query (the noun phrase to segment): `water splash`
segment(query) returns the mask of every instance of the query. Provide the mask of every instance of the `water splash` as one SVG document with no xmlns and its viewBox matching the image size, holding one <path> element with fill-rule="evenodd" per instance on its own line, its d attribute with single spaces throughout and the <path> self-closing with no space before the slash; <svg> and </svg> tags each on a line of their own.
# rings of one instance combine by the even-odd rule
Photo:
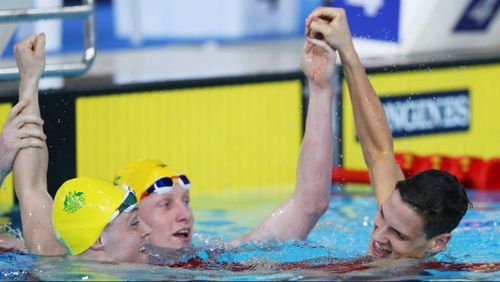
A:
<svg viewBox="0 0 500 282">
<path fill-rule="evenodd" d="M 0 227 L 0 231 L 4 233 L 6 233 L 21 241 L 24 245 L 24 238 L 22 234 L 22 231 L 18 228 L 14 228 L 11 223 L 9 223 L 1 226 Z"/>
</svg>

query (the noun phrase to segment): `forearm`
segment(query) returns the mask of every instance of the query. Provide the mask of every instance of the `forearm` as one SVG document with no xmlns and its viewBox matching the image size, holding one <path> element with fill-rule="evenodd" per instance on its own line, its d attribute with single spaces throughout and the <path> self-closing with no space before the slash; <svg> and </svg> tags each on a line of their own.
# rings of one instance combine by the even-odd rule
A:
<svg viewBox="0 0 500 282">
<path fill-rule="evenodd" d="M 23 114 L 31 114 L 40 117 L 40 113 L 38 93 L 38 89 L 39 77 L 21 77 L 19 88 L 19 100 L 24 99 L 22 98 L 28 99 L 32 102 L 23 110 Z"/>
<path fill-rule="evenodd" d="M 339 52 L 352 103 L 356 130 L 363 152 L 364 157 L 369 168 L 374 159 L 392 157 L 393 158 L 392 136 L 388 124 L 386 116 L 379 98 L 376 94 L 369 80 L 358 56 L 354 48 L 349 48 L 343 52 Z"/>
<path fill-rule="evenodd" d="M 54 255 L 64 253 L 64 250 L 59 243 L 53 233 L 51 224 L 53 200 L 47 191 L 47 181 L 48 151 L 45 142 L 42 147 L 30 147 L 22 149 L 18 152 L 13 165 L 14 171 L 14 179 L 16 190 L 16 194 L 19 199 L 23 232 L 27 248 L 32 253 L 46 255 Z M 23 114 L 28 113 L 40 117 L 38 98 L 38 79 L 27 80 L 22 78 L 20 85 L 20 90 L 19 94 L 20 98 L 28 98 L 32 102 L 23 110 Z"/>
<path fill-rule="evenodd" d="M 327 208 L 329 199 L 331 183 L 331 171 L 333 163 L 333 139 L 332 118 L 333 88 L 331 84 L 326 87 L 318 87 L 313 83 L 309 83 L 310 95 L 306 124 L 306 128 L 302 144 L 298 162 L 297 185 L 294 197 L 305 209 L 310 215 L 319 217 Z"/>
<path fill-rule="evenodd" d="M 45 141 L 42 148 L 32 147 L 21 149 L 18 153 L 14 162 L 14 170 L 18 172 L 18 174 L 24 176 L 15 178 L 17 186 L 21 184 L 20 188 L 26 188 L 31 190 L 39 188 L 43 189 L 43 191 L 36 191 L 34 192 L 46 193 L 46 185 L 47 181 L 46 177 L 48 166 L 48 150 Z M 40 110 L 38 98 L 38 82 L 39 78 L 23 78 L 22 76 L 19 89 L 19 99 L 28 99 L 32 101 L 23 109 L 23 114 L 30 114 L 40 118 Z M 24 189 L 18 189 L 19 192 L 24 192 Z M 27 124 L 24 126 L 36 126 L 31 124 Z"/>
<path fill-rule="evenodd" d="M 48 156 L 48 151 L 46 145 L 42 147 L 32 147 L 21 149 L 18 153 L 14 161 L 13 168 L 13 172 L 16 194 L 20 202 L 21 203 L 34 202 L 33 196 L 40 197 L 48 196 L 50 199 L 50 208 L 51 210 L 52 200 L 47 191 L 47 180 Z M 45 208 L 46 204 L 42 206 Z"/>
</svg>

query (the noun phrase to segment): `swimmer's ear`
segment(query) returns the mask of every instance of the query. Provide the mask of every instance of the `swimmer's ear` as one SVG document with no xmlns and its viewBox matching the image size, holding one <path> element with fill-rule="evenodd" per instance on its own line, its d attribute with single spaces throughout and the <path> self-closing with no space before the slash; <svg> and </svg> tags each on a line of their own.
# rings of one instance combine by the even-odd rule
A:
<svg viewBox="0 0 500 282">
<path fill-rule="evenodd" d="M 430 247 L 428 251 L 434 254 L 439 252 L 445 249 L 447 245 L 447 244 L 451 238 L 451 234 L 449 233 L 443 233 L 431 239 L 430 246 Z"/>
<path fill-rule="evenodd" d="M 94 250 L 92 251 L 97 251 L 105 249 L 104 248 L 104 244 L 102 239 L 100 235 L 99 237 L 94 244 L 91 245 L 89 249 Z"/>
</svg>

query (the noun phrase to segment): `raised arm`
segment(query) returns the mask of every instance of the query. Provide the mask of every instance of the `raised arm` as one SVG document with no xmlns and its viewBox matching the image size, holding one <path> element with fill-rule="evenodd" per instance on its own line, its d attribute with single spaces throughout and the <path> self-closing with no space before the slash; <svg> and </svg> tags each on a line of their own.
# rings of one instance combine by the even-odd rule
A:
<svg viewBox="0 0 500 282">
<path fill-rule="evenodd" d="M 56 255 L 63 254 L 67 252 L 54 235 L 51 224 L 53 200 L 47 191 L 48 150 L 44 141 L 41 147 L 31 147 L 20 149 L 14 161 L 14 178 L 16 194 L 19 201 L 24 238 L 28 252 L 45 255 Z M 37 36 L 33 35 L 16 44 L 14 51 L 20 74 L 19 99 L 30 101 L 24 109 L 22 113 L 40 118 L 40 112 L 38 100 L 38 82 L 45 66 L 45 37 L 43 33 Z M 32 128 L 32 124 L 24 124 L 27 129 Z"/>
<path fill-rule="evenodd" d="M 332 81 L 335 68 L 336 53 L 324 42 L 308 38 L 302 52 L 302 68 L 308 79 L 309 90 L 310 94 L 305 132 L 299 157 L 296 187 L 295 191 L 291 198 L 277 208 L 259 225 L 251 232 L 231 242 L 235 244 L 245 241 L 254 240 L 278 239 L 282 241 L 294 239 L 305 239 L 320 217 L 327 209 L 329 201 L 331 182 L 331 171 L 333 159 L 332 107 L 333 97 Z"/>
<path fill-rule="evenodd" d="M 307 22 L 310 26 L 312 31 L 321 33 L 330 46 L 338 51 L 349 90 L 353 108 L 356 131 L 362 148 L 363 155 L 369 171 L 377 200 L 378 208 L 386 200 L 394 188 L 397 181 L 404 179 L 404 175 L 395 160 L 394 156 L 392 136 L 387 119 L 379 98 L 376 94 L 369 80 L 353 45 L 351 34 L 347 22 L 345 10 L 336 8 L 322 7 L 317 9 L 308 17 Z"/>
</svg>

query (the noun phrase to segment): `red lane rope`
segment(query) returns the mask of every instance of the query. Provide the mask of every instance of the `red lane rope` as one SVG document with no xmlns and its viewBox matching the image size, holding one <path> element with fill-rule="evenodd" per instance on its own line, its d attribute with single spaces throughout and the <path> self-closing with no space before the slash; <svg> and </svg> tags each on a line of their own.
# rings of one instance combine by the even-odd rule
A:
<svg viewBox="0 0 500 282">
<path fill-rule="evenodd" d="M 365 259 L 361 258 L 345 262 L 340 262 L 316 264 L 314 260 L 309 260 L 294 262 L 278 262 L 269 264 L 269 262 L 260 264 L 258 263 L 219 262 L 208 262 L 198 258 L 192 258 L 185 262 L 179 262 L 171 264 L 157 264 L 157 266 L 161 266 L 177 268 L 204 270 L 223 270 L 235 272 L 239 272 L 255 270 L 289 271 L 310 270 L 326 270 L 330 272 L 341 274 L 370 269 L 376 269 L 376 266 L 370 266 Z M 424 262 L 410 268 L 414 269 L 425 270 L 459 271 L 486 272 L 500 272 L 500 262 L 461 263 L 445 262 Z"/>
<path fill-rule="evenodd" d="M 477 157 L 465 156 L 455 157 L 436 154 L 419 156 L 411 153 L 396 153 L 394 157 L 407 178 L 419 172 L 430 169 L 438 169 L 446 171 L 456 176 L 459 181 L 467 188 L 473 188 L 485 190 L 500 190 L 500 158 L 483 159 Z M 340 167 L 334 167 L 332 170 L 332 183 L 355 183 L 370 184 L 370 178 L 367 170 L 357 170 Z"/>
</svg>

